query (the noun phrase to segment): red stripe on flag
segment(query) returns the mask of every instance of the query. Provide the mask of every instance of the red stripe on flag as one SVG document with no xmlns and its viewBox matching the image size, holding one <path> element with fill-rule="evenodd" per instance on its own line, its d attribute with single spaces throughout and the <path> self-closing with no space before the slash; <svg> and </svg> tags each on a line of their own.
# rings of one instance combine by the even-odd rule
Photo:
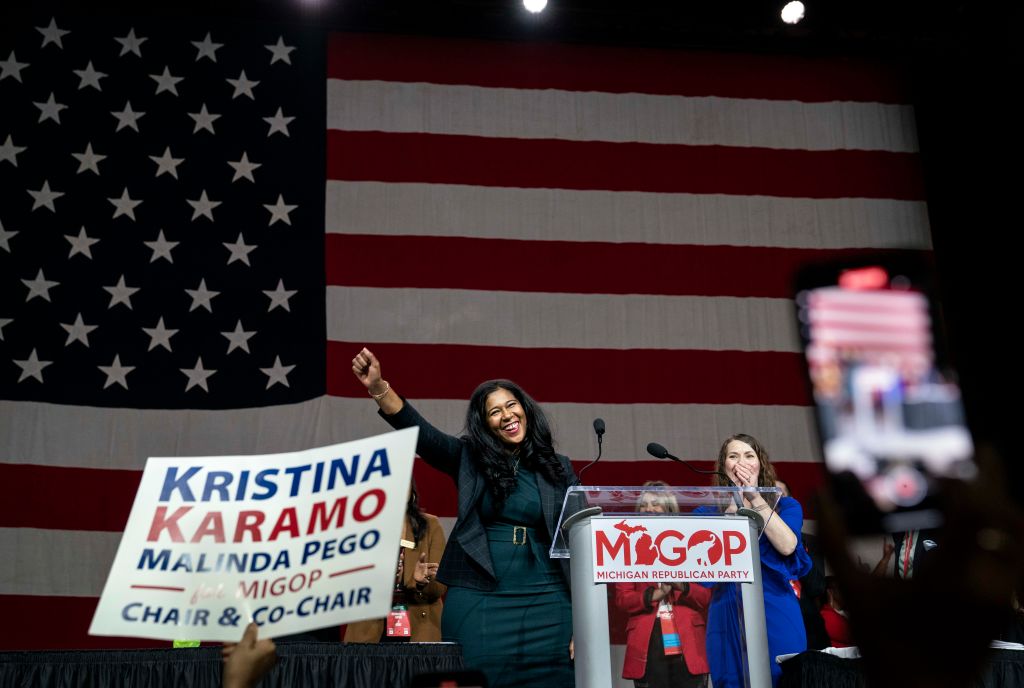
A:
<svg viewBox="0 0 1024 688">
<path fill-rule="evenodd" d="M 493 138 L 458 135 L 327 130 L 327 176 L 334 180 L 441 183 L 504 187 L 548 188 L 820 198 L 851 197 L 924 200 L 924 191 L 919 159 L 916 154 L 851 150 L 817 151 L 562 140 Z"/>
<path fill-rule="evenodd" d="M 416 483 L 417 491 L 421 510 L 439 517 L 457 517 L 458 496 L 454 480 L 446 474 L 431 467 L 423 461 L 418 460 L 414 462 L 413 473 L 413 479 Z M 364 430 L 369 434 L 378 428 Z"/>
<path fill-rule="evenodd" d="M 351 374 L 351 359 L 365 345 L 388 362 L 388 377 L 395 380 L 397 390 L 412 399 L 468 399 L 477 385 L 486 379 L 509 378 L 522 385 L 536 399 L 548 402 L 602 403 L 684 403 L 782 405 L 810 405 L 800 353 L 690 350 L 631 350 L 499 347 L 460 345 L 372 343 L 329 341 L 327 349 L 327 394 L 343 397 L 365 397 L 366 393 Z"/>
<path fill-rule="evenodd" d="M 63 529 L 118 532 L 124 529 L 141 479 L 142 471 L 62 467 L 0 463 L 0 484 L 11 486 L 17 485 L 19 489 L 9 489 L 0 503 L 0 527 L 19 528 Z"/>
<path fill-rule="evenodd" d="M 169 641 L 123 637 L 89 636 L 88 631 L 99 597 L 69 597 L 14 595 L 0 595 L 0 607 L 6 622 L 0 625 L 0 647 L 7 651 L 53 649 L 111 649 L 140 648 L 171 648 Z"/>
<path fill-rule="evenodd" d="M 498 280 L 500 289 L 529 292 L 684 295 L 789 298 L 793 295 L 793 278 L 798 268 L 807 262 L 865 255 L 866 249 L 815 250 L 753 247 L 550 241 L 528 241 L 458 237 L 327 234 L 325 241 L 327 284 L 335 286 L 442 288 L 494 291 L 496 284 L 495 273 L 484 270 L 467 270 L 465 266 L 493 264 L 496 260 L 516 268 Z M 388 269 L 383 271 L 375 261 L 351 260 L 358 255 L 387 255 Z M 871 251 L 871 255 L 911 253 L 910 251 Z"/>
<path fill-rule="evenodd" d="M 856 101 L 891 103 L 909 103 L 905 79 L 891 64 L 846 58 L 804 58 L 776 55 L 753 55 L 541 43 L 521 43 L 400 36 L 346 34 L 331 34 L 328 45 L 328 78 L 433 83 L 516 88 L 773 99 L 811 102 Z"/>
</svg>

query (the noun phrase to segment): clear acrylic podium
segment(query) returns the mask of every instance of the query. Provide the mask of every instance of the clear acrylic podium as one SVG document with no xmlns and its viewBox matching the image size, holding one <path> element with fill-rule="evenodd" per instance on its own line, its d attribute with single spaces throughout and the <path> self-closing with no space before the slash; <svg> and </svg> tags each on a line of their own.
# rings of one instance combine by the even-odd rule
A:
<svg viewBox="0 0 1024 688">
<path fill-rule="evenodd" d="M 744 635 L 747 664 L 740 670 L 750 688 L 771 688 L 771 681 L 758 543 L 767 516 L 770 520 L 780 494 L 778 488 L 745 488 L 758 493 L 772 509 L 760 512 L 744 507 L 743 489 L 737 487 L 593 486 L 573 486 L 566 493 L 555 539 L 550 550 L 551 558 L 570 558 L 575 654 L 575 685 L 579 688 L 612 688 L 614 673 L 621 668 L 611 666 L 607 583 L 595 581 L 596 548 L 602 549 L 602 558 L 610 552 L 608 538 L 596 533 L 621 526 L 626 534 L 638 529 L 626 525 L 626 521 L 675 518 L 726 529 L 720 532 L 744 533 L 751 559 L 749 580 L 739 581 L 742 617 L 739 621 Z M 668 582 L 663 579 L 676 573 L 665 568 L 663 557 L 661 570 L 656 572 L 639 565 L 615 574 L 629 577 L 630 582 L 650 581 Z M 670 507 L 667 513 L 640 513 L 637 508 L 640 498 L 647 494 Z"/>
</svg>

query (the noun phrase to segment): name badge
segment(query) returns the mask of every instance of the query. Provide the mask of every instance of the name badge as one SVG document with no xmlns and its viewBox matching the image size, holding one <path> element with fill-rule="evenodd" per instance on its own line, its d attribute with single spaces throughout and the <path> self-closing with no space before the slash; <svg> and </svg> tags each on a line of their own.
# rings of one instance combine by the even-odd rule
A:
<svg viewBox="0 0 1024 688">
<path fill-rule="evenodd" d="M 408 611 L 404 605 L 396 605 L 390 612 L 387 618 L 387 629 L 386 633 L 388 637 L 393 637 L 397 638 L 404 637 L 411 637 L 411 632 L 410 621 Z"/>
<path fill-rule="evenodd" d="M 659 607 L 658 615 L 663 638 L 664 654 L 668 656 L 681 654 L 682 650 L 680 637 L 675 624 L 673 607 L 669 604 L 662 603 Z"/>
</svg>

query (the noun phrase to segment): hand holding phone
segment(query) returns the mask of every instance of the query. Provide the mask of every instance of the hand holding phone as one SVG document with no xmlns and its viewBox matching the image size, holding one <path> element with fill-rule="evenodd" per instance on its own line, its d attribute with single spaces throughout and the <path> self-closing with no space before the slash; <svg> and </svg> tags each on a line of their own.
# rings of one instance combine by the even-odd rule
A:
<svg viewBox="0 0 1024 688">
<path fill-rule="evenodd" d="M 939 478 L 969 480 L 976 474 L 972 441 L 966 425 L 959 389 L 944 354 L 938 323 L 938 311 L 930 286 L 930 272 L 923 260 L 886 258 L 812 266 L 800 272 L 796 300 L 799 325 L 815 407 L 823 453 L 833 493 L 842 508 L 853 534 L 940 527 L 943 515 L 938 505 Z"/>
<path fill-rule="evenodd" d="M 955 688 L 975 684 L 991 654 L 990 641 L 999 636 L 1009 618 L 1011 593 L 1019 589 L 1024 571 L 1024 549 L 1020 544 L 1024 531 L 1024 518 L 997 483 L 993 461 L 987 474 L 972 482 L 945 479 L 940 495 L 947 514 L 943 541 L 929 566 L 911 579 L 900 579 L 864 570 L 856 564 L 848 548 L 851 537 L 846 514 L 830 494 L 822 494 L 818 504 L 818 541 L 843 595 L 853 639 L 859 649 L 866 685 L 896 685 L 914 688 Z"/>
</svg>

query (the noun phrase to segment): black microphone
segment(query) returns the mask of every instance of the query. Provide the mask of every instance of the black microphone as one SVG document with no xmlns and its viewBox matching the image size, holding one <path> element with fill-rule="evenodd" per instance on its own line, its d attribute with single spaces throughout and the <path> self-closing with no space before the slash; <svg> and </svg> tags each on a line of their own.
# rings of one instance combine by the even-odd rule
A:
<svg viewBox="0 0 1024 688">
<path fill-rule="evenodd" d="M 598 447 L 598 453 L 596 459 L 580 470 L 578 477 L 582 485 L 582 477 L 584 472 L 589 468 L 598 462 L 601 457 L 602 451 L 603 436 L 605 432 L 605 423 L 603 419 L 599 418 L 595 418 L 593 421 L 593 427 L 597 437 Z"/>
<path fill-rule="evenodd" d="M 691 465 L 687 462 L 669 453 L 665 447 L 657 443 L 652 442 L 647 445 L 647 452 L 657 458 L 668 458 L 684 465 L 692 471 L 696 473 L 719 476 L 723 478 L 731 485 L 736 486 L 730 477 L 726 474 L 720 471 L 699 469 Z M 745 516 L 755 521 L 759 531 L 763 529 L 764 521 L 760 514 L 755 510 L 744 507 L 739 493 L 733 493 L 734 501 L 737 507 L 737 513 Z"/>
<path fill-rule="evenodd" d="M 702 474 L 715 475 L 723 477 L 732 485 L 732 481 L 728 475 L 719 471 L 698 469 L 687 462 L 669 453 L 665 447 L 657 443 L 652 442 L 647 445 L 647 452 L 657 458 L 667 458 L 673 460 L 682 464 L 694 472 Z"/>
</svg>

